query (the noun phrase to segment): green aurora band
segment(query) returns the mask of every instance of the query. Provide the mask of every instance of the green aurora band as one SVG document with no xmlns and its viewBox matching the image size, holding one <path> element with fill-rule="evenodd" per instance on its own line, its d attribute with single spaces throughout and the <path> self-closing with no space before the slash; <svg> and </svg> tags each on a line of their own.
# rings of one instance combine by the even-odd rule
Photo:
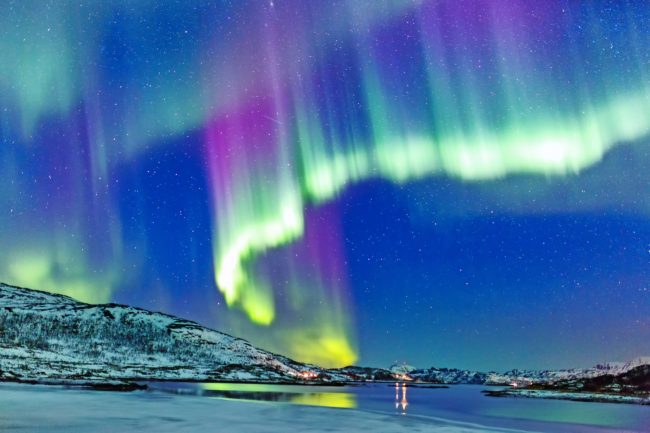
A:
<svg viewBox="0 0 650 433">
<path fill-rule="evenodd" d="M 360 104 L 366 123 L 348 116 L 340 101 L 320 101 L 309 86 L 294 83 L 286 102 L 277 91 L 273 100 L 283 105 L 261 113 L 271 122 L 277 123 L 267 135 L 276 147 L 260 146 L 246 135 L 246 121 L 241 124 L 237 135 L 247 149 L 235 171 L 234 188 L 215 194 L 217 227 L 214 251 L 217 284 L 229 305 L 241 308 L 253 322 L 269 326 L 275 319 L 274 293 L 268 276 L 253 272 L 255 259 L 269 250 L 298 240 L 305 230 L 304 208 L 334 199 L 351 183 L 380 178 L 400 184 L 428 176 L 443 175 L 471 182 L 500 179 L 509 175 L 572 176 L 599 162 L 611 147 L 638 140 L 650 134 L 650 95 L 646 65 L 637 64 L 638 69 L 628 69 L 622 84 L 605 76 L 588 77 L 593 70 L 614 71 L 604 55 L 590 71 L 575 67 L 565 76 L 539 63 L 574 52 L 571 39 L 558 53 L 550 52 L 543 40 L 516 33 L 512 21 L 505 31 L 496 7 L 487 27 L 495 41 L 493 50 L 475 52 L 472 61 L 464 51 L 470 44 L 449 48 L 435 24 L 419 16 L 422 27 L 417 35 L 421 59 L 394 54 L 394 63 L 424 65 L 425 85 L 407 81 L 395 82 L 381 62 L 370 41 L 361 42 L 356 58 L 361 66 L 361 97 L 353 90 L 346 93 L 346 83 L 320 83 L 334 94 L 342 94 L 341 100 Z M 343 327 L 336 328 L 339 335 L 329 339 L 326 364 L 349 365 L 355 360 L 353 347 Z M 414 97 L 399 97 L 410 83 L 423 93 Z M 456 76 L 446 64 L 452 62 L 465 65 Z M 320 304 L 326 309 L 341 308 L 329 298 Z M 593 27 L 591 36 L 603 38 L 600 29 Z M 483 61 L 484 68 L 471 68 L 470 63 Z M 307 354 L 300 359 L 316 360 Z M 208 144 L 216 140 L 210 135 Z M 218 151 L 210 158 L 219 158 Z"/>
<path fill-rule="evenodd" d="M 611 16 L 594 5 L 575 5 L 553 0 L 537 6 L 523 1 L 346 1 L 331 9 L 309 2 L 276 0 L 275 6 L 247 4 L 208 8 L 202 15 L 214 17 L 214 30 L 185 41 L 183 35 L 204 30 L 201 14 L 171 6 L 155 15 L 150 1 L 133 1 L 128 9 L 113 1 L 69 13 L 66 1 L 46 7 L 30 2 L 1 17 L 0 49 L 14 60 L 0 64 L 0 102 L 15 109 L 13 114 L 0 113 L 4 144 L 0 152 L 0 166 L 13 180 L 0 194 L 16 214 L 31 216 L 17 226 L 13 217 L 0 216 L 0 223 L 23 236 L 5 238 L 6 247 L 21 245 L 20 253 L 0 258 L 0 278 L 19 284 L 65 293 L 90 302 L 107 302 L 126 280 L 119 268 L 144 266 L 144 256 L 122 232 L 113 175 L 153 150 L 190 131 L 203 131 L 213 230 L 212 249 L 216 284 L 228 305 L 245 313 L 246 321 L 235 311 L 222 321 L 257 343 L 303 360 L 330 366 L 351 365 L 358 357 L 341 257 L 330 266 L 327 251 L 338 251 L 341 245 L 321 244 L 323 257 L 314 258 L 305 269 L 290 244 L 296 244 L 300 255 L 319 240 L 305 213 L 335 200 L 351 184 L 379 178 L 400 184 L 432 176 L 446 176 L 469 182 L 490 181 L 514 175 L 575 176 L 598 163 L 611 148 L 648 137 L 650 128 L 650 73 L 647 60 L 649 41 L 644 17 L 634 16 L 623 2 Z M 101 51 L 111 37 L 134 49 L 126 59 L 126 78 L 107 80 L 112 65 Z M 43 167 L 38 184 L 24 177 L 23 162 L 39 154 L 56 155 L 58 171 Z M 177 15 L 188 25 L 167 36 L 153 34 L 138 21 L 163 21 Z M 46 123 L 66 131 L 61 154 L 49 146 Z M 19 197 L 35 197 L 45 210 L 33 208 Z M 137 52 L 147 42 L 166 51 Z M 64 203 L 52 203 L 60 188 L 68 194 Z M 43 186 L 50 171 L 61 185 Z M 287 276 L 279 281 L 278 268 Z M 34 221 L 44 225 L 34 231 Z"/>
</svg>

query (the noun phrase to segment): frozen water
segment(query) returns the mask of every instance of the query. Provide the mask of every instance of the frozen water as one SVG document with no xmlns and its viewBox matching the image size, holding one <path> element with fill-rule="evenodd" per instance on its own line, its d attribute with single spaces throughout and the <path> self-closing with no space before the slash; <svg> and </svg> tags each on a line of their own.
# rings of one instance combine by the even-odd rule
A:
<svg viewBox="0 0 650 433">
<path fill-rule="evenodd" d="M 73 390 L 63 390 L 57 387 L 18 385 L 3 385 L 0 394 L 0 429 L 3 433 L 14 432 L 47 432 L 51 433 L 94 432 L 148 432 L 167 433 L 216 431 L 225 432 L 285 432 L 289 431 L 312 432 L 350 432 L 363 430 L 381 433 L 425 431 L 447 433 L 508 432 L 513 430 L 493 429 L 414 417 L 408 417 L 361 411 L 274 403 L 248 402 L 194 396 L 138 392 L 128 393 Z"/>
<path fill-rule="evenodd" d="M 592 433 L 597 432 L 649 432 L 641 426 L 650 425 L 650 409 L 638 406 L 523 399 L 492 398 L 481 396 L 480 387 L 453 387 L 449 389 L 409 389 L 408 409 L 400 407 L 401 396 L 393 400 L 394 390 L 384 385 L 369 387 L 347 387 L 336 390 L 318 390 L 287 386 L 278 390 L 294 397 L 272 401 L 231 400 L 223 397 L 236 394 L 237 384 L 191 385 L 209 391 L 194 394 L 184 387 L 122 393 L 62 388 L 58 386 L 0 384 L 0 433 L 25 432 L 70 433 L 79 432 L 154 432 L 159 433 L 208 432 L 347 432 L 364 431 L 385 433 L 396 432 L 437 432 L 441 433 L 514 432 Z M 269 393 L 247 388 L 238 398 L 254 398 L 257 393 Z M 312 404 L 347 407 L 352 409 L 316 407 Z M 339 394 L 327 398 L 326 394 Z"/>
</svg>

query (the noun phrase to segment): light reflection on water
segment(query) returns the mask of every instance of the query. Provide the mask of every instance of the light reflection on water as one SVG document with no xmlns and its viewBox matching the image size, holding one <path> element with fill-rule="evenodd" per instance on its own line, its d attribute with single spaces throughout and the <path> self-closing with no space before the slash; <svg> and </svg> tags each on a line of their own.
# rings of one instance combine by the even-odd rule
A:
<svg viewBox="0 0 650 433">
<path fill-rule="evenodd" d="M 650 432 L 650 408 L 633 405 L 589 403 L 553 400 L 498 398 L 484 396 L 481 392 L 485 387 L 468 385 L 452 386 L 447 389 L 433 389 L 441 386 L 392 383 L 352 386 L 319 386 L 221 383 L 173 383 L 157 382 L 148 384 L 152 392 L 167 392 L 202 396 L 210 398 L 248 400 L 289 404 L 364 410 L 406 416 L 424 417 L 471 423 L 495 427 L 529 431 L 561 433 Z"/>
<path fill-rule="evenodd" d="M 264 384 L 217 383 L 161 383 L 149 384 L 150 388 L 159 391 L 171 392 L 178 394 L 192 394 L 206 397 L 256 401 L 276 402 L 302 405 L 352 409 L 357 407 L 357 401 L 356 394 L 347 391 L 347 387 L 335 386 L 307 386 Z"/>
<path fill-rule="evenodd" d="M 204 395 L 208 394 L 217 397 L 253 400 L 286 402 L 294 404 L 340 408 L 357 408 L 355 394 L 344 392 L 343 387 L 303 386 L 297 388 L 293 385 L 246 384 L 226 383 L 203 383 L 202 386 Z"/>
<path fill-rule="evenodd" d="M 346 408 L 348 409 L 357 407 L 356 396 L 350 393 L 312 393 L 308 394 L 302 394 L 295 395 L 291 398 L 291 402 L 295 404 L 340 408 Z"/>
<path fill-rule="evenodd" d="M 155 389 L 178 394 L 192 394 L 207 397 L 257 401 L 277 402 L 301 405 L 351 409 L 358 408 L 356 393 L 348 392 L 349 387 L 333 386 L 298 386 L 294 385 L 223 383 L 200 383 L 196 384 L 182 383 L 166 383 L 162 382 L 149 386 Z M 406 383 L 395 383 L 395 412 L 405 415 L 408 407 L 407 387 Z"/>
<path fill-rule="evenodd" d="M 406 384 L 402 383 L 401 386 L 399 383 L 395 383 L 395 409 L 403 414 L 406 414 L 408 404 L 407 395 L 407 388 Z"/>
</svg>

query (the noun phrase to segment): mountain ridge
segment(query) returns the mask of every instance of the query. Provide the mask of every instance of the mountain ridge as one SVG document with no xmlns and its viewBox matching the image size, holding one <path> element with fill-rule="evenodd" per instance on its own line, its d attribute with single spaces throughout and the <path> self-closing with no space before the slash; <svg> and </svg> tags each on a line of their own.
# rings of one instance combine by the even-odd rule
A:
<svg viewBox="0 0 650 433">
<path fill-rule="evenodd" d="M 304 379 L 313 379 L 320 373 L 319 369 L 254 347 L 245 340 L 202 326 L 195 322 L 166 314 L 114 303 L 97 305 L 83 303 L 66 296 L 4 284 L 0 285 L 0 379 L 25 381 L 166 380 L 183 379 L 291 382 Z"/>
<path fill-rule="evenodd" d="M 512 370 L 502 373 L 432 367 L 420 369 L 404 364 L 383 368 L 352 366 L 335 369 L 326 369 L 292 360 L 287 357 L 256 348 L 246 340 L 202 326 L 198 323 L 164 313 L 113 303 L 96 305 L 84 303 L 67 296 L 0 283 L 0 380 L 47 383 L 101 383 L 156 380 L 312 383 L 403 381 L 442 384 L 472 384 L 523 387 L 593 379 L 606 375 L 617 376 L 650 363 L 650 357 L 640 357 L 630 361 L 600 364 L 586 369 L 542 370 Z"/>
</svg>

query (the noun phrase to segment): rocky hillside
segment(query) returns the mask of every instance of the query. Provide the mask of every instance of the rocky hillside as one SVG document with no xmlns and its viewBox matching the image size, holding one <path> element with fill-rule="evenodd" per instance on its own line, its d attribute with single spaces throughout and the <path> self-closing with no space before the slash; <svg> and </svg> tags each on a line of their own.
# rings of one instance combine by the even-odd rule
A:
<svg viewBox="0 0 650 433">
<path fill-rule="evenodd" d="M 642 375 L 650 369 L 650 358 L 642 358 L 626 363 L 603 364 L 590 369 L 529 371 L 515 370 L 504 373 L 487 373 L 449 368 L 416 369 L 403 363 L 389 368 L 350 367 L 327 370 L 297 362 L 256 348 L 244 340 L 203 327 L 194 322 L 159 313 L 116 304 L 94 305 L 79 302 L 69 297 L 0 284 L 0 380 L 66 383 L 107 383 L 115 381 L 155 380 L 309 382 L 338 382 L 409 381 L 444 384 L 514 385 L 518 388 L 538 389 L 591 390 L 598 392 L 644 390 L 649 379 Z"/>
<path fill-rule="evenodd" d="M 388 381 L 396 381 L 396 375 L 387 369 L 367 367 L 351 366 L 342 368 L 328 370 L 327 373 L 337 380 L 343 382 L 365 382 Z"/>
<path fill-rule="evenodd" d="M 355 372 L 362 377 L 367 377 L 393 375 L 403 376 L 409 380 L 420 382 L 443 384 L 473 384 L 513 386 L 520 387 L 530 387 L 537 385 L 581 383 L 591 379 L 597 384 L 599 378 L 616 377 L 623 377 L 627 374 L 642 367 L 650 368 L 650 357 L 641 357 L 628 362 L 623 362 L 600 364 L 592 368 L 578 369 L 542 370 L 511 370 L 503 373 L 491 372 L 484 372 L 451 368 L 444 368 L 432 367 L 424 369 L 418 369 L 410 366 L 400 365 L 396 369 L 393 365 L 390 370 L 374 369 L 363 369 L 356 371 L 349 368 L 343 370 L 349 373 Z M 361 371 L 365 372 L 362 376 Z"/>
<path fill-rule="evenodd" d="M 80 381 L 133 380 L 137 379 L 270 381 L 285 382 L 312 380 L 323 374 L 320 370 L 256 348 L 244 340 L 203 327 L 193 322 L 163 314 L 115 304 L 93 305 L 82 303 L 68 297 L 0 284 L 0 380 L 35 381 Z"/>
<path fill-rule="evenodd" d="M 519 386 L 528 386 L 536 384 L 549 384 L 561 382 L 579 381 L 585 379 L 596 378 L 604 376 L 617 376 L 622 375 L 638 367 L 646 365 L 650 365 L 650 357 L 640 357 L 627 362 L 616 362 L 599 364 L 591 368 L 579 369 L 543 370 L 511 370 L 504 373 L 487 373 L 486 380 L 486 384 L 502 384 L 506 385 L 515 384 Z"/>
<path fill-rule="evenodd" d="M 631 395 L 631 394 L 650 395 L 650 365 L 640 365 L 622 373 L 599 375 L 601 376 L 583 378 L 563 380 L 555 382 L 532 385 L 528 388 L 533 389 L 555 390 L 571 392 L 608 393 Z"/>
<path fill-rule="evenodd" d="M 487 382 L 488 374 L 480 372 L 450 368 L 440 368 L 432 367 L 425 369 L 417 369 L 408 373 L 409 376 L 415 380 L 429 383 L 452 384 L 484 384 Z"/>
<path fill-rule="evenodd" d="M 613 369 L 612 374 L 604 374 L 591 377 L 578 377 L 554 381 L 535 383 L 503 389 L 484 391 L 487 395 L 497 397 L 517 397 L 551 399 L 597 402 L 624 403 L 646 405 L 650 405 L 650 364 L 637 365 L 633 362 L 628 370 Z"/>
</svg>

